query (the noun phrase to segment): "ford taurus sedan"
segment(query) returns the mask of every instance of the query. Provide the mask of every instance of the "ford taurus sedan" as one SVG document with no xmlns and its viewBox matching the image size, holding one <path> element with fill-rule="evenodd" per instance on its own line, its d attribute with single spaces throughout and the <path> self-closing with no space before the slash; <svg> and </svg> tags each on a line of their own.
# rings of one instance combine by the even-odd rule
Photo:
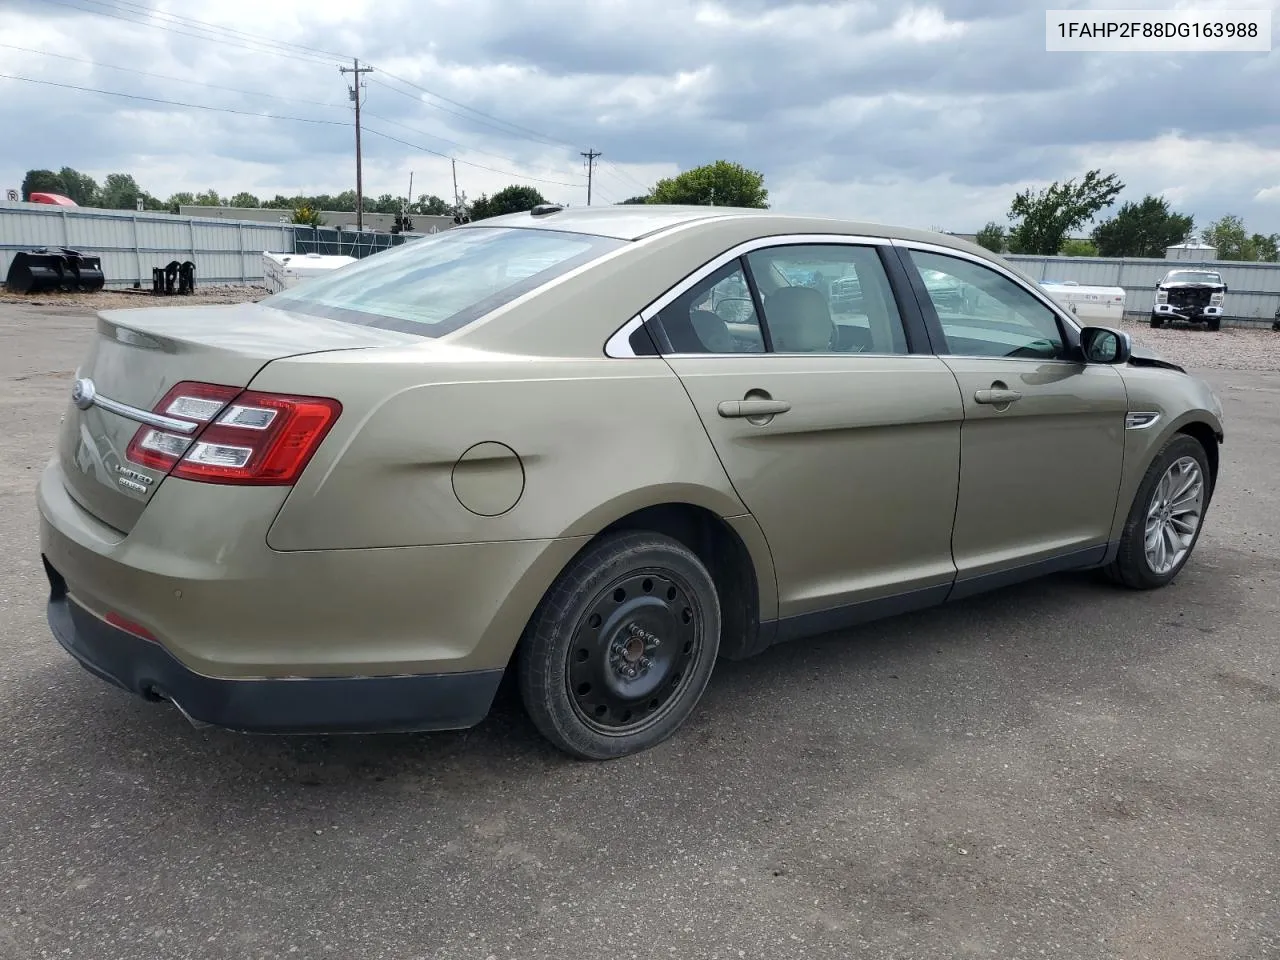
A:
<svg viewBox="0 0 1280 960">
<path fill-rule="evenodd" d="M 719 657 L 745 658 L 774 644 L 964 597 L 1054 571 L 1097 568 L 1131 589 L 1162 587 L 1189 562 L 1215 487 L 1223 432 L 1219 403 L 1204 383 L 1110 329 L 1082 328 L 1030 279 L 975 245 L 937 234 L 742 209 L 627 206 L 579 209 L 542 207 L 410 242 L 253 304 L 103 312 L 69 398 L 59 448 L 38 483 L 41 549 L 51 589 L 47 618 L 60 644 L 95 675 L 146 698 L 169 701 L 194 721 L 261 733 L 464 729 L 485 717 L 503 674 L 512 671 L 533 724 L 556 746 L 580 758 L 610 759 L 648 748 L 672 734 L 693 711 Z M 813 270 L 857 280 L 857 312 L 831 311 L 830 289 L 791 281 Z"/>
</svg>

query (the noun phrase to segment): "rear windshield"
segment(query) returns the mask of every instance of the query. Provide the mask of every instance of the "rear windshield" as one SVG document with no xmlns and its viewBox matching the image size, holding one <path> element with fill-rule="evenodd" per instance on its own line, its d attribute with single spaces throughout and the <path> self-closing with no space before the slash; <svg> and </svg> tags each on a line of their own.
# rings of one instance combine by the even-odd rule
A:
<svg viewBox="0 0 1280 960">
<path fill-rule="evenodd" d="M 378 253 L 326 275 L 310 278 L 261 302 L 266 307 L 433 337 L 445 335 L 563 274 L 624 245 L 626 240 L 537 229 L 471 227 L 443 232 Z"/>
</svg>

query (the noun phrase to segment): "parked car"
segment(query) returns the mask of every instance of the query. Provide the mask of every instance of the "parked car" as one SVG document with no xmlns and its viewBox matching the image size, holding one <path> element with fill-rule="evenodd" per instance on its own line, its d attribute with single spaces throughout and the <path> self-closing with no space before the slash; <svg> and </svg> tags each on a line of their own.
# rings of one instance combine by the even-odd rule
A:
<svg viewBox="0 0 1280 960">
<path fill-rule="evenodd" d="M 1157 328 L 1174 319 L 1205 324 L 1209 330 L 1216 331 L 1220 329 L 1227 286 L 1217 271 L 1187 269 L 1169 270 L 1158 283 L 1150 320 L 1150 327 Z"/>
<path fill-rule="evenodd" d="M 1180 573 L 1194 550 L 1218 478 L 1222 408 L 1206 384 L 1108 328 L 1082 327 L 1028 277 L 982 248 L 945 235 L 718 207 L 538 208 L 464 225 L 298 284 L 256 304 L 102 311 L 71 391 L 58 449 L 38 483 L 40 547 L 50 587 L 47 618 L 60 644 L 96 676 L 150 699 L 169 700 L 194 721 L 254 732 L 429 730 L 469 727 L 485 717 L 503 674 L 511 670 L 533 723 L 556 746 L 579 758 L 613 758 L 651 747 L 676 731 L 695 708 L 719 657 L 744 658 L 786 641 L 964 597 L 1053 571 L 1098 568 L 1130 589 L 1161 588 Z M 863 313 L 834 319 L 823 290 L 788 283 L 785 267 L 803 262 L 858 276 Z M 749 308 L 730 323 L 706 306 L 718 287 L 746 292 Z M 972 290 L 982 301 L 970 315 L 938 311 L 930 291 Z"/>
</svg>

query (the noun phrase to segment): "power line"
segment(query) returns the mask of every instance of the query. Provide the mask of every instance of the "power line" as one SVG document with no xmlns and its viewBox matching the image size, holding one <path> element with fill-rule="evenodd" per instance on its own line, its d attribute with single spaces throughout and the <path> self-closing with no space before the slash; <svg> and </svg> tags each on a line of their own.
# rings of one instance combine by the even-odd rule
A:
<svg viewBox="0 0 1280 960">
<path fill-rule="evenodd" d="M 350 55 L 339 54 L 285 41 L 277 41 L 249 32 L 221 26 L 197 19 L 155 10 L 127 0 L 116 0 L 117 6 L 102 0 L 78 0 L 106 9 L 100 11 L 78 6 L 66 0 L 45 0 L 87 14 L 111 17 L 133 23 L 143 23 L 171 33 L 203 40 L 214 40 L 255 52 L 263 52 L 307 62 L 329 62 L 321 58 L 351 59 Z M 426 104 L 472 122 L 485 123 L 480 118 L 490 121 L 487 125 L 500 124 L 497 128 L 511 137 L 514 131 L 552 145 L 574 147 L 574 144 L 484 112 L 431 90 L 415 82 L 378 68 L 383 76 L 476 115 L 458 114 L 434 104 Z M 388 84 L 378 84 L 423 104 L 422 99 Z M 176 29 L 174 24 L 201 31 L 192 33 Z"/>
<path fill-rule="evenodd" d="M 574 146 L 564 142 L 532 137 L 498 125 L 506 121 L 491 122 L 481 117 L 471 116 L 425 100 L 411 92 L 374 80 L 369 82 L 409 99 L 419 106 L 426 106 L 471 123 L 489 128 L 508 137 L 516 137 L 545 145 L 556 146 Z"/>
<path fill-rule="evenodd" d="M 282 96 L 265 92 L 245 90 L 196 80 L 153 73 L 126 67 L 98 62 L 90 59 L 77 57 L 8 44 L 0 43 L 0 47 L 89 65 L 100 68 L 119 71 L 145 77 L 173 82 L 177 82 L 249 96 L 259 96 L 285 102 L 336 108 L 339 104 Z"/>
<path fill-rule="evenodd" d="M 274 42 L 266 39 L 252 41 L 259 46 L 250 46 L 243 42 L 236 42 L 227 36 L 209 35 L 208 30 L 204 33 L 193 33 L 175 28 L 164 21 L 154 22 L 150 19 L 151 10 L 145 15 L 134 11 L 108 5 L 100 0 L 81 0 L 107 8 L 103 10 L 89 9 L 64 0 L 43 0 L 43 2 L 59 5 L 86 14 L 112 18 L 128 23 L 147 26 L 164 31 L 205 41 L 213 40 L 261 54 L 265 53 L 305 62 L 330 64 L 331 59 L 317 56 L 304 56 L 276 48 Z M 205 29 L 197 26 L 192 29 Z M 135 19 L 141 15 L 144 19 Z"/>
<path fill-rule="evenodd" d="M 85 14 L 114 18 L 127 23 L 140 24 L 178 35 L 303 62 L 331 65 L 330 58 L 349 59 L 346 55 L 290 42 L 273 40 L 262 35 L 158 10 L 127 0 L 116 0 L 116 4 L 100 0 L 78 0 L 105 9 L 94 10 L 63 0 L 44 0 Z M 413 81 L 379 68 L 382 75 L 426 95 L 453 105 L 468 113 L 460 113 L 375 79 L 370 82 L 407 97 L 418 104 L 430 107 L 469 122 L 488 127 L 507 136 L 517 136 L 550 145 L 576 148 L 572 143 L 490 114 L 441 94 Z M 297 117 L 284 117 L 141 96 L 1 74 L 5 78 L 188 108 L 309 123 L 336 124 L 340 122 Z M 249 91 L 152 74 L 103 64 L 94 65 L 244 94 L 264 96 L 272 99 L 324 106 L 336 105 Z M 539 177 L 524 177 L 481 164 L 463 160 L 465 165 L 523 179 L 565 186 L 580 185 Z M 435 151 L 380 133 L 374 134 L 428 153 L 445 156 Z M 472 149 L 445 138 L 437 138 L 465 149 Z M 491 156 L 500 156 L 486 151 L 473 151 Z M 421 135 L 434 136 L 423 131 L 413 130 Z M 629 178 L 644 189 L 634 178 Z"/>
<path fill-rule="evenodd" d="M 127 99 L 207 111 L 233 114 L 263 119 L 290 121 L 322 125 L 347 126 L 346 121 L 278 115 L 254 112 L 225 107 L 219 107 L 107 90 L 7 74 L 0 74 L 0 79 L 6 79 Z"/>
<path fill-rule="evenodd" d="M 523 180 L 572 187 L 582 187 L 582 182 L 570 182 L 523 175 L 473 162 L 454 158 L 447 154 L 416 144 L 395 137 L 367 126 L 365 132 L 419 151 L 445 159 L 456 160 L 457 163 L 499 174 L 517 180 Z"/>
<path fill-rule="evenodd" d="M 478 149 L 444 137 L 416 128 L 395 120 L 364 110 L 364 116 L 408 131 L 423 136 L 449 144 L 472 153 L 495 158 L 519 166 L 524 162 L 512 157 Z M 369 83 L 377 83 L 373 79 Z"/>
<path fill-rule="evenodd" d="M 130 8 L 129 12 L 136 11 L 141 14 L 164 18 L 169 21 L 220 32 L 245 38 L 253 42 L 267 44 L 283 48 L 291 48 L 304 52 L 337 59 L 351 59 L 349 54 L 337 53 L 287 41 L 277 40 L 262 35 L 156 9 L 133 0 L 114 0 L 118 7 L 114 7 L 102 0 L 83 0 L 114 9 Z"/>
<path fill-rule="evenodd" d="M 601 160 L 603 166 L 611 171 L 620 179 L 624 179 L 642 190 L 647 191 L 651 188 L 639 180 L 608 160 Z"/>
<path fill-rule="evenodd" d="M 261 113 L 140 95 L 0 73 L 0 79 L 15 80 L 34 84 L 157 104 L 265 119 L 344 127 L 348 126 L 347 121 Z M 466 160 L 456 160 L 461 164 L 510 177 L 519 180 L 528 180 L 564 186 L 581 186 L 581 184 L 522 175 Z M 411 143 L 367 127 L 366 132 L 411 148 L 446 159 L 454 159 L 447 154 Z"/>
<path fill-rule="evenodd" d="M 382 70 L 382 75 L 435 98 L 476 114 L 481 117 L 552 145 L 576 148 L 574 144 L 531 129 L 484 112 L 431 90 L 414 82 Z M 422 103 L 420 98 L 414 97 L 410 94 L 405 95 Z M 474 119 L 468 117 L 462 119 Z"/>
</svg>

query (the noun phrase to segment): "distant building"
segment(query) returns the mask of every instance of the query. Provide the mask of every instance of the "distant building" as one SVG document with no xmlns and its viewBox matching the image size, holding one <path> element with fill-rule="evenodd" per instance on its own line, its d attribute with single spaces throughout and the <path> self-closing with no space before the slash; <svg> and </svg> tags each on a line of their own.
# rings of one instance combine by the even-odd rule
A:
<svg viewBox="0 0 1280 960">
<path fill-rule="evenodd" d="M 228 219 L 275 223 L 292 221 L 292 210 L 273 208 L 246 208 L 222 206 L 180 205 L 179 210 L 180 216 Z M 455 225 L 452 216 L 432 216 L 412 214 L 410 218 L 414 233 L 432 233 L 451 228 Z M 356 229 L 356 212 L 330 211 L 320 211 L 321 225 L 327 228 Z M 396 215 L 365 212 L 363 216 L 364 226 L 367 231 L 389 233 L 395 224 Z"/>
</svg>

